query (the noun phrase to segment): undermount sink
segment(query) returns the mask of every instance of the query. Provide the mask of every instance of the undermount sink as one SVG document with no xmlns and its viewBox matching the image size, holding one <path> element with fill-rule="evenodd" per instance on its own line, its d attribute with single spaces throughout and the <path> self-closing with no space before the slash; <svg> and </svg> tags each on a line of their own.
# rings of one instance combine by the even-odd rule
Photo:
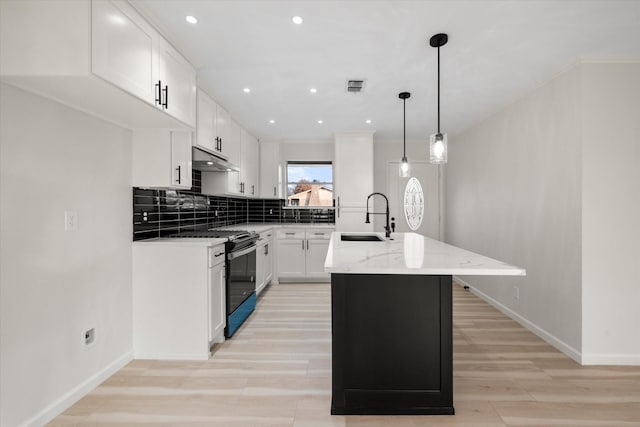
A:
<svg viewBox="0 0 640 427">
<path fill-rule="evenodd" d="M 373 234 L 369 235 L 365 234 L 341 234 L 341 240 L 344 241 L 357 241 L 376 242 L 380 242 L 385 240 L 381 237 L 377 235 Z"/>
</svg>

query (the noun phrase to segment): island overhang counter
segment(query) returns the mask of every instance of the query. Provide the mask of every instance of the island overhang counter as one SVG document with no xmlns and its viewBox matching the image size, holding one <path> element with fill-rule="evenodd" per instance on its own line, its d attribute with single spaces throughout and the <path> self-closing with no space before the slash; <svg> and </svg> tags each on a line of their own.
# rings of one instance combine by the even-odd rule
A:
<svg viewBox="0 0 640 427">
<path fill-rule="evenodd" d="M 393 233 L 390 239 L 384 238 L 384 233 L 359 233 L 333 232 L 325 263 L 325 270 L 331 274 L 332 320 L 332 396 L 331 413 L 338 415 L 420 414 L 431 415 L 454 415 L 453 400 L 452 275 L 481 275 L 524 276 L 526 270 L 414 233 Z M 357 241 L 371 235 L 377 236 L 379 240 Z M 343 235 L 355 236 L 343 241 Z"/>
</svg>

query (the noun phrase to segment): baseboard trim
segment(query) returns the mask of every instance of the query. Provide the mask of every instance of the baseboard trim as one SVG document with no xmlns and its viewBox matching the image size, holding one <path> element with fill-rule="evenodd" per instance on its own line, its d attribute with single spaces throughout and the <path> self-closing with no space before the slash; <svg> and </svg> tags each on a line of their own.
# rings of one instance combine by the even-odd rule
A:
<svg viewBox="0 0 640 427">
<path fill-rule="evenodd" d="M 640 366 L 640 355 L 601 354 L 583 354 L 581 363 L 584 365 L 615 365 L 636 366 Z"/>
<path fill-rule="evenodd" d="M 521 316 L 501 303 L 471 285 L 459 277 L 454 276 L 454 281 L 470 288 L 471 292 L 514 320 L 533 333 L 575 361 L 579 363 L 583 364 L 583 355 L 577 350 L 527 319 Z"/>
<path fill-rule="evenodd" d="M 31 418 L 21 425 L 25 427 L 45 425 L 74 404 L 100 384 L 123 367 L 133 359 L 133 351 L 129 350 L 104 368 L 75 387 Z"/>
</svg>

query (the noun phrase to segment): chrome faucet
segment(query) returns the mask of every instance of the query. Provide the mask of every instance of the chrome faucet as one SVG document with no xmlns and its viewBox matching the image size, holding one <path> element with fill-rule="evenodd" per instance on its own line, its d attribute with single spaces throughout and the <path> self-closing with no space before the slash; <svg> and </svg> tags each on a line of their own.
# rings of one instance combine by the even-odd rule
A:
<svg viewBox="0 0 640 427">
<path fill-rule="evenodd" d="M 384 197 L 386 204 L 386 209 L 385 213 L 386 217 L 385 234 L 385 238 L 390 238 L 391 232 L 389 217 L 390 217 L 389 204 L 388 198 L 383 193 L 375 192 L 370 194 L 367 198 L 366 214 L 366 218 L 365 223 L 370 223 L 370 214 L 383 214 L 382 212 L 369 212 L 368 209 L 369 200 L 372 196 L 377 195 Z"/>
</svg>

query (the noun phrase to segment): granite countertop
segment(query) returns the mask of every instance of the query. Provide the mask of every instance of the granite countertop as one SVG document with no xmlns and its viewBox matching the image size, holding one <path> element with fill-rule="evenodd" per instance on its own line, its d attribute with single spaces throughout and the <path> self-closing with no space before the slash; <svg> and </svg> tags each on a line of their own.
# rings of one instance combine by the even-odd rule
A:
<svg viewBox="0 0 640 427">
<path fill-rule="evenodd" d="M 526 269 L 515 266 L 438 241 L 415 233 L 392 233 L 391 238 L 376 242 L 348 241 L 341 241 L 341 232 L 333 232 L 325 262 L 325 271 L 332 273 L 361 274 L 406 274 L 429 275 L 485 275 L 518 276 L 526 275 Z M 347 234 L 375 234 L 384 238 L 384 233 L 343 233 Z"/>
</svg>

